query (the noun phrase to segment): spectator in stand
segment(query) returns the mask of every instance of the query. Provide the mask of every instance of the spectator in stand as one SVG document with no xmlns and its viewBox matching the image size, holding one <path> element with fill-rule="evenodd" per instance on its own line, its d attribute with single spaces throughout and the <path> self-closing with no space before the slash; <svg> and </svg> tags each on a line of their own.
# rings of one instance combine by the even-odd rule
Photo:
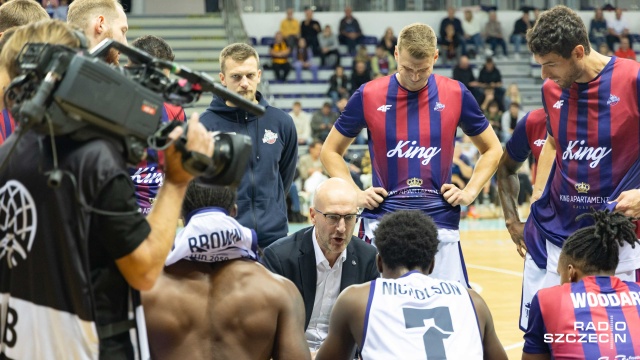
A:
<svg viewBox="0 0 640 360">
<path fill-rule="evenodd" d="M 371 75 L 367 68 L 366 64 L 362 61 L 357 61 L 351 76 L 351 89 L 350 87 L 351 94 L 360 88 L 360 86 L 367 82 L 371 81 Z"/>
<path fill-rule="evenodd" d="M 607 22 L 603 15 L 603 12 L 601 8 L 596 8 L 594 18 L 590 21 L 589 35 L 589 39 L 591 43 L 594 48 L 599 48 L 601 44 L 606 43 L 607 36 L 608 32 Z"/>
<path fill-rule="evenodd" d="M 281 32 L 277 32 L 275 35 L 274 42 L 271 46 L 270 51 L 270 55 L 272 59 L 272 68 L 274 72 L 276 80 L 283 82 L 285 81 L 291 69 L 291 65 L 289 61 L 289 57 L 291 53 L 290 49 L 287 45 Z"/>
<path fill-rule="evenodd" d="M 286 11 L 286 18 L 281 21 L 280 27 L 280 31 L 287 44 L 290 49 L 296 46 L 297 41 L 300 36 L 300 24 L 298 20 L 293 17 L 293 9 L 289 7 Z"/>
<path fill-rule="evenodd" d="M 393 55 L 395 50 L 395 47 L 397 42 L 397 38 L 394 34 L 393 30 L 391 27 L 387 27 L 383 36 L 380 40 L 378 44 L 378 46 L 382 46 L 389 54 Z"/>
<path fill-rule="evenodd" d="M 339 115 L 332 111 L 332 106 L 330 102 L 325 102 L 320 110 L 313 114 L 311 122 L 312 136 L 314 139 L 318 139 L 324 142 Z"/>
<path fill-rule="evenodd" d="M 484 115 L 487 119 L 498 137 L 499 137 L 501 141 L 505 141 L 502 137 L 503 132 L 502 129 L 502 112 L 499 107 L 498 101 L 494 99 L 486 104 L 486 100 L 483 104 Z"/>
<path fill-rule="evenodd" d="M 328 66 L 332 67 L 340 65 L 339 43 L 336 35 L 332 31 L 330 25 L 326 25 L 324 28 L 322 33 L 318 35 L 318 41 L 320 48 L 321 66 Z M 329 63 L 333 65 L 327 65 L 327 59 L 330 55 L 335 57 L 335 62 Z"/>
<path fill-rule="evenodd" d="M 502 47 L 503 54 L 506 58 L 507 54 L 506 44 L 502 32 L 502 28 L 500 23 L 497 19 L 496 11 L 493 10 L 489 12 L 489 20 L 485 26 L 484 34 L 486 39 L 486 42 L 490 44 L 491 48 L 491 52 L 495 55 L 497 55 L 496 48 L 499 44 Z"/>
<path fill-rule="evenodd" d="M 321 162 L 320 157 L 320 153 L 323 143 L 323 142 L 318 139 L 313 139 L 308 148 L 308 153 L 300 156 L 298 163 L 298 169 L 302 183 L 304 189 L 304 184 L 308 178 L 312 176 L 316 172 L 328 177 L 328 175 Z"/>
<path fill-rule="evenodd" d="M 455 32 L 455 29 L 453 24 L 450 23 L 446 25 L 445 32 L 445 36 L 440 39 L 440 43 L 441 49 L 440 53 L 446 63 L 455 62 L 458 56 L 458 49 L 461 43 Z"/>
<path fill-rule="evenodd" d="M 629 33 L 628 23 L 623 19 L 622 20 L 623 10 L 620 8 L 616 8 L 615 13 L 615 19 L 607 22 L 608 32 L 607 39 L 607 43 L 609 47 L 612 51 L 615 49 L 614 45 L 620 41 L 622 37 L 628 37 Z M 632 42 L 629 38 L 630 47 L 632 47 Z"/>
<path fill-rule="evenodd" d="M 355 68 L 358 61 L 361 61 L 365 63 L 368 72 L 372 71 L 371 70 L 371 57 L 368 53 L 367 49 L 365 45 L 360 45 L 355 56 L 354 56 L 352 64 L 352 68 Z"/>
<path fill-rule="evenodd" d="M 521 108 L 520 103 L 515 101 L 510 103 L 510 105 L 507 111 L 503 113 L 501 121 L 502 123 L 501 127 L 502 129 L 502 140 L 507 141 L 511 136 L 513 132 L 518 121 L 523 118 L 527 114 Z"/>
<path fill-rule="evenodd" d="M 480 18 L 473 15 L 473 12 L 467 8 L 464 13 L 464 19 L 462 22 L 462 27 L 464 34 L 464 38 L 465 42 L 471 40 L 475 47 L 475 54 L 482 54 L 484 46 L 484 41 L 482 35 L 482 26 Z M 468 50 L 467 54 L 471 57 L 471 53 Z"/>
<path fill-rule="evenodd" d="M 329 81 L 330 85 L 328 92 L 328 96 L 332 99 L 334 105 L 337 104 L 338 100 L 349 96 L 348 85 L 348 77 L 344 74 L 344 70 L 342 66 L 336 66 L 334 74 L 331 77 Z"/>
<path fill-rule="evenodd" d="M 456 9 L 453 7 L 448 7 L 447 12 L 447 16 L 441 21 L 439 34 L 441 42 L 442 41 L 447 38 L 455 37 L 455 40 L 449 39 L 447 45 L 455 41 L 456 43 L 456 52 L 457 50 L 457 46 L 461 46 L 461 53 L 466 55 L 466 48 L 464 40 L 464 33 L 461 22 L 455 15 Z M 453 26 L 454 34 L 447 34 L 447 28 L 448 24 Z"/>
<path fill-rule="evenodd" d="M 472 69 L 471 69 L 468 56 L 462 55 L 459 60 L 457 65 L 453 70 L 453 79 L 459 81 L 469 89 L 478 103 L 482 95 L 483 91 L 479 88 L 481 85 L 476 79 Z"/>
<path fill-rule="evenodd" d="M 295 101 L 292 107 L 292 111 L 288 113 L 292 118 L 295 126 L 299 145 L 306 145 L 311 139 L 311 129 L 310 125 L 311 119 L 311 115 L 303 110 L 300 101 Z"/>
<path fill-rule="evenodd" d="M 528 9 L 527 11 L 523 11 L 523 14 L 520 19 L 517 20 L 514 25 L 514 29 L 512 34 L 511 39 L 514 45 L 515 57 L 518 60 L 520 56 L 520 52 L 523 41 L 526 43 L 526 33 L 533 25 L 534 24 L 530 21 Z"/>
<path fill-rule="evenodd" d="M 504 110 L 503 97 L 504 99 L 504 89 L 502 86 L 502 79 L 500 71 L 497 68 L 492 58 L 488 57 L 485 62 L 485 64 L 481 70 L 479 74 L 478 80 L 482 85 L 485 89 L 490 88 L 494 90 L 495 94 L 495 98 L 498 102 L 501 111 Z"/>
<path fill-rule="evenodd" d="M 322 30 L 320 24 L 317 20 L 313 19 L 313 10 L 309 7 L 305 7 L 305 18 L 300 25 L 300 31 L 301 37 L 305 39 L 307 44 L 312 50 L 314 56 L 320 56 L 320 47 L 318 37 Z"/>
<path fill-rule="evenodd" d="M 394 57 L 390 53 L 386 51 L 384 47 L 380 45 L 377 45 L 375 55 L 371 59 L 371 67 L 373 78 L 377 78 L 395 73 L 397 66 Z"/>
<path fill-rule="evenodd" d="M 615 55 L 608 46 L 606 42 L 602 42 L 604 43 L 601 43 L 598 49 L 598 52 L 602 54 L 610 57 Z"/>
<path fill-rule="evenodd" d="M 311 70 L 313 78 L 313 82 L 316 83 L 318 80 L 318 66 L 313 61 L 313 54 L 311 48 L 307 46 L 306 40 L 303 37 L 298 39 L 297 47 L 293 51 L 292 58 L 293 56 L 293 64 L 296 74 L 296 82 L 302 83 L 302 70 L 305 69 Z"/>
<path fill-rule="evenodd" d="M 629 37 L 622 37 L 620 40 L 620 44 L 619 48 L 615 52 L 615 56 L 622 58 L 630 59 L 636 61 L 636 54 L 634 50 L 630 47 L 630 44 Z"/>
<path fill-rule="evenodd" d="M 348 46 L 348 50 L 351 55 L 355 54 L 357 45 L 359 44 L 362 38 L 362 32 L 359 24 L 357 19 L 352 16 L 352 9 L 350 6 L 346 6 L 344 10 L 346 16 L 341 19 L 339 27 L 339 43 Z"/>
<path fill-rule="evenodd" d="M 516 102 L 520 104 L 522 104 L 522 100 L 521 96 L 520 91 L 517 84 L 515 83 L 511 83 L 507 89 L 506 93 L 505 93 L 503 101 L 505 108 L 509 107 L 511 103 Z"/>
</svg>

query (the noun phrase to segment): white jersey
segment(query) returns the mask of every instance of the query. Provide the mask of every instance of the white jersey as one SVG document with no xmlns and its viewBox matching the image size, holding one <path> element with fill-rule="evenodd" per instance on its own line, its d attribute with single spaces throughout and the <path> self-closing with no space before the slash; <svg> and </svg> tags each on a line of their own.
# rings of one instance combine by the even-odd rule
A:
<svg viewBox="0 0 640 360">
<path fill-rule="evenodd" d="M 365 323 L 361 349 L 362 359 L 418 359 L 422 360 L 441 359 L 461 359 L 470 360 L 483 358 L 482 340 L 474 305 L 467 290 L 459 283 L 432 278 L 413 270 L 397 279 L 388 279 L 380 278 L 371 282 L 371 289 L 365 317 Z"/>
</svg>

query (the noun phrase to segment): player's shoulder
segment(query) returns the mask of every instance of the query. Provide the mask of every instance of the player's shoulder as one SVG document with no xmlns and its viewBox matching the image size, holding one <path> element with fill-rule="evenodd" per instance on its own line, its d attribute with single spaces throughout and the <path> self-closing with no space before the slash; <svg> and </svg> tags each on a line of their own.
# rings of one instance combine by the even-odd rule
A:
<svg viewBox="0 0 640 360">
<path fill-rule="evenodd" d="M 364 90 L 370 91 L 380 89 L 389 86 L 390 82 L 395 80 L 391 77 L 395 77 L 395 72 L 394 74 L 380 77 L 369 81 L 364 84 L 360 87 Z"/>
<path fill-rule="evenodd" d="M 571 283 L 567 283 L 550 287 L 541 289 L 537 292 L 538 300 L 541 304 L 549 302 L 556 303 L 560 298 L 563 295 L 571 292 Z"/>
</svg>

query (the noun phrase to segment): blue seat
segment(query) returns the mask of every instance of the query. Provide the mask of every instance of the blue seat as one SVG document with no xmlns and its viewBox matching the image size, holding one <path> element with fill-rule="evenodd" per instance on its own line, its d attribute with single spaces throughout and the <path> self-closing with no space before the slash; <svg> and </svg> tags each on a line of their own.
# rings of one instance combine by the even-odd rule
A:
<svg viewBox="0 0 640 360">
<path fill-rule="evenodd" d="M 257 44 L 257 39 L 254 37 L 250 37 L 249 39 L 252 46 L 256 46 Z"/>
<path fill-rule="evenodd" d="M 374 36 L 363 36 L 361 43 L 361 44 L 368 45 L 377 45 L 378 41 L 376 37 Z"/>
<path fill-rule="evenodd" d="M 274 37 L 262 37 L 261 40 L 260 44 L 262 45 L 269 46 L 273 45 L 275 41 Z"/>
</svg>

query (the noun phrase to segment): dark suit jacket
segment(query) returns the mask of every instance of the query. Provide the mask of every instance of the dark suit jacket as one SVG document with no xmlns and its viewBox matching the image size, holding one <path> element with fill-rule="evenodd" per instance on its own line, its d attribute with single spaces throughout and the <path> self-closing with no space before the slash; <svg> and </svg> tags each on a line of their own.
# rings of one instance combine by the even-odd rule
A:
<svg viewBox="0 0 640 360">
<path fill-rule="evenodd" d="M 317 276 L 316 263 L 312 234 L 314 227 L 312 226 L 280 239 L 264 249 L 261 261 L 263 265 L 273 272 L 289 279 L 296 285 L 303 297 L 306 315 L 305 322 L 305 330 L 309 324 L 315 300 Z M 340 288 L 340 292 L 350 285 L 364 283 L 380 277 L 375 262 L 377 250 L 371 245 L 352 235 L 351 241 L 347 247 L 347 257 L 343 264 Z"/>
</svg>

